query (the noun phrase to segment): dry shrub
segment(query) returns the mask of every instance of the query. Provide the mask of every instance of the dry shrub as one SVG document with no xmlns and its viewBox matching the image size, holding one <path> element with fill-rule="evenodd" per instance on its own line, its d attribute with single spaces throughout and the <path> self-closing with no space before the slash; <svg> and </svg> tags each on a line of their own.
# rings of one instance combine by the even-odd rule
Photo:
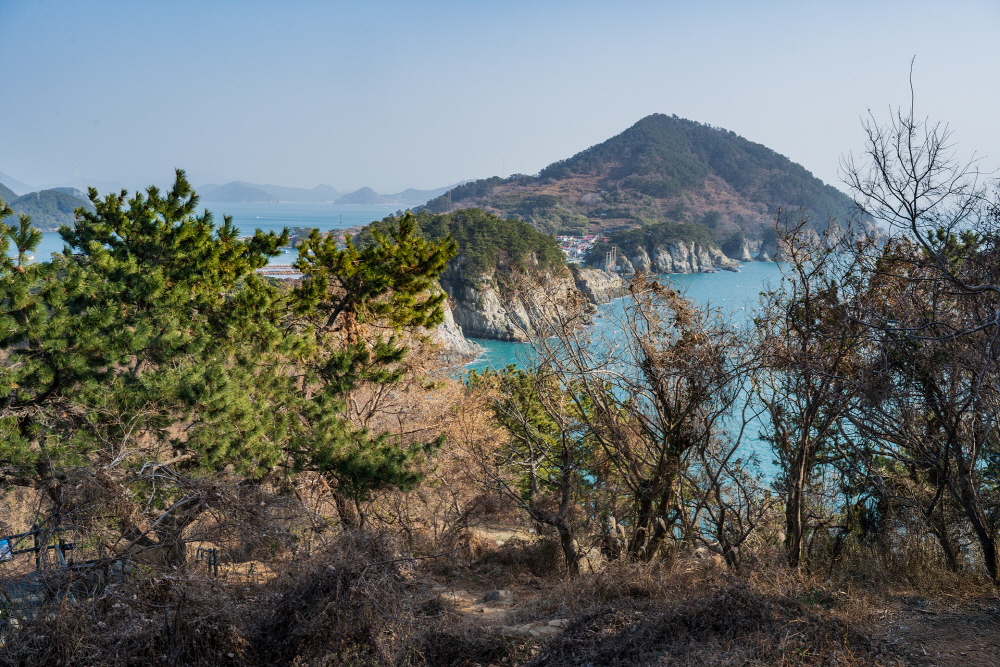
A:
<svg viewBox="0 0 1000 667">
<path fill-rule="evenodd" d="M 834 566 L 827 570 L 831 578 L 856 590 L 879 591 L 914 588 L 929 594 L 938 593 L 958 594 L 965 590 L 970 595 L 980 595 L 983 590 L 990 590 L 992 585 L 981 562 L 965 553 L 960 570 L 956 572 L 948 568 L 938 541 L 917 528 L 908 533 L 898 530 L 878 541 L 848 544 Z"/>
<path fill-rule="evenodd" d="M 481 395 L 453 379 L 438 377 L 431 389 L 411 385 L 409 389 L 394 396 L 406 409 L 396 409 L 373 418 L 382 427 L 404 432 L 414 439 L 442 432 L 446 437 L 445 444 L 424 461 L 421 470 L 425 477 L 418 487 L 409 492 L 385 491 L 363 507 L 372 525 L 398 533 L 413 551 L 422 555 L 441 554 L 459 548 L 458 559 L 467 564 L 478 557 L 462 545 L 468 530 L 500 524 L 506 527 L 520 522 L 523 515 L 512 500 L 498 491 L 495 482 L 487 472 L 488 463 L 495 458 L 495 451 L 504 439 Z"/>
<path fill-rule="evenodd" d="M 529 573 L 537 577 L 545 577 L 561 572 L 564 565 L 563 555 L 558 541 L 550 538 L 542 538 L 534 540 L 524 540 L 516 537 L 508 540 L 501 546 L 495 546 L 483 551 L 482 555 L 472 564 L 479 569 L 491 569 L 502 568 L 510 575 Z"/>
<path fill-rule="evenodd" d="M 77 592 L 65 573 L 53 575 L 45 594 L 49 600 L 34 610 L 34 620 L 22 620 L 17 628 L 1 629 L 5 646 L 0 655 L 0 665 L 85 665 L 107 667 L 159 665 L 172 666 L 389 664 L 394 661 L 405 626 L 397 619 L 411 565 L 393 539 L 381 535 L 345 533 L 322 553 L 263 586 L 230 586 L 216 579 L 136 572 L 111 582 L 88 598 L 66 594 Z"/>
<path fill-rule="evenodd" d="M 557 589 L 556 595 L 571 609 L 577 610 L 588 609 L 625 598 L 640 600 L 673 597 L 679 587 L 698 586 L 695 578 L 687 573 L 674 573 L 672 567 L 664 561 L 655 561 L 651 563 L 644 563 L 625 561 L 614 561 L 607 564 L 597 572 L 565 583 Z"/>
<path fill-rule="evenodd" d="M 242 630 L 246 609 L 244 600 L 236 599 L 215 581 L 164 576 L 160 577 L 135 577 L 108 585 L 101 594 L 89 600 L 75 601 L 67 594 L 56 595 L 35 610 L 34 619 L 7 633 L 5 650 L 0 655 L 0 665 L 40 666 L 61 665 L 89 665 L 96 667 L 155 665 L 247 665 L 248 643 Z"/>
<path fill-rule="evenodd" d="M 764 593 L 744 581 L 730 580 L 688 589 L 674 588 L 672 596 L 641 599 L 622 598 L 581 615 L 559 636 L 546 645 L 544 652 L 528 663 L 535 667 L 551 667 L 575 665 L 646 665 L 669 664 L 709 665 L 889 665 L 898 663 L 883 648 L 847 626 L 829 613 L 811 609 L 796 598 Z M 652 582 L 644 586 L 626 591 L 652 593 Z"/>
<path fill-rule="evenodd" d="M 471 632 L 463 635 L 452 632 L 430 631 L 416 637 L 411 647 L 403 657 L 401 663 L 402 667 L 472 667 L 488 665 L 494 667 L 512 666 L 521 664 L 532 655 L 535 647 L 532 641 L 523 637 L 507 637 L 494 630 L 475 634 Z"/>
<path fill-rule="evenodd" d="M 295 575 L 285 580 L 273 580 L 268 588 L 269 598 L 266 611 L 260 615 L 251 636 L 259 665 L 308 665 L 387 664 L 396 650 L 396 643 L 404 630 L 399 605 L 403 597 L 403 583 L 409 575 L 410 563 L 401 553 L 395 540 L 384 535 L 348 532 Z"/>
</svg>

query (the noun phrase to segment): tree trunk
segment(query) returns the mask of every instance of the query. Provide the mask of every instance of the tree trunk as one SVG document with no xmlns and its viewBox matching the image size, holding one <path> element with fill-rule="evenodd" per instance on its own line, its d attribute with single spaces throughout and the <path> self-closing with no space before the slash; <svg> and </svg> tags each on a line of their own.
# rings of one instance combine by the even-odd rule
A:
<svg viewBox="0 0 1000 667">
<path fill-rule="evenodd" d="M 785 545 L 787 565 L 793 569 L 799 567 L 801 561 L 802 541 L 805 533 L 803 513 L 805 489 L 807 478 L 807 451 L 808 443 L 801 443 L 788 478 L 789 488 L 787 492 L 785 513 L 786 525 Z"/>
<path fill-rule="evenodd" d="M 998 561 L 1000 557 L 996 536 L 990 528 L 988 521 L 983 513 L 969 473 L 963 470 L 957 474 L 959 488 L 955 489 L 953 484 L 949 485 L 963 508 L 976 536 L 980 546 L 985 567 L 994 585 L 1000 585 L 1000 571 L 998 571 Z"/>
<path fill-rule="evenodd" d="M 573 534 L 572 526 L 564 520 L 557 520 L 554 525 L 558 532 L 568 574 L 571 577 L 576 577 L 579 573 L 579 563 L 580 557 L 577 551 Z"/>
<path fill-rule="evenodd" d="M 360 518 L 353 502 L 348 498 L 339 493 L 333 492 L 333 497 L 341 523 L 347 530 L 353 530 L 360 527 Z"/>
</svg>

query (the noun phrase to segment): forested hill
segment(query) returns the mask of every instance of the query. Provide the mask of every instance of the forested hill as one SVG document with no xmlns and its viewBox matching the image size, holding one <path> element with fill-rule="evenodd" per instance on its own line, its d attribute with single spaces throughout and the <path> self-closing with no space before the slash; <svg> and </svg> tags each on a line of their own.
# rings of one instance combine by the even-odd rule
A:
<svg viewBox="0 0 1000 667">
<path fill-rule="evenodd" d="M 35 226 L 43 231 L 54 231 L 63 225 L 72 225 L 75 219 L 74 210 L 79 207 L 83 207 L 93 211 L 93 206 L 88 200 L 57 190 L 53 189 L 29 193 L 11 200 L 3 199 L 15 212 L 30 215 Z"/>
<path fill-rule="evenodd" d="M 539 232 L 523 221 L 515 219 L 503 219 L 493 214 L 477 209 L 465 209 L 446 214 L 433 214 L 425 210 L 416 214 L 417 227 L 421 236 L 429 240 L 438 241 L 451 236 L 457 243 L 458 253 L 451 263 L 453 268 L 460 265 L 464 273 L 471 277 L 512 269 L 537 269 L 556 272 L 565 271 L 565 258 L 556 240 L 551 236 Z M 358 245 L 366 245 L 372 241 L 372 230 L 386 232 L 397 219 L 392 216 L 366 226 L 354 239 Z"/>
<path fill-rule="evenodd" d="M 617 136 L 543 169 L 538 176 L 515 175 L 507 178 L 493 177 L 459 186 L 426 204 L 428 210 L 440 212 L 476 206 L 505 215 L 515 215 L 550 233 L 578 233 L 589 228 L 669 221 L 697 223 L 714 229 L 721 240 L 739 231 L 758 239 L 763 228 L 771 226 L 778 207 L 803 208 L 822 225 L 829 217 L 844 218 L 853 206 L 849 197 L 813 176 L 808 170 L 768 148 L 743 138 L 730 131 L 673 116 L 654 113 Z"/>
<path fill-rule="evenodd" d="M 18 196 L 15 192 L 6 186 L 2 183 L 0 183 L 0 200 L 1 200 L 7 203 L 17 198 Z"/>
</svg>

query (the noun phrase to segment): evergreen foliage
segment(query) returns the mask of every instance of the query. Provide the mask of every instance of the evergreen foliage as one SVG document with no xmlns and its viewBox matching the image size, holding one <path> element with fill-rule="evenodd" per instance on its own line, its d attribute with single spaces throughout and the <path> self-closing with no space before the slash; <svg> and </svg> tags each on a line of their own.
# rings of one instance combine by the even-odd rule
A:
<svg viewBox="0 0 1000 667">
<path fill-rule="evenodd" d="M 422 233 L 431 239 L 454 238 L 458 245 L 459 254 L 469 275 L 479 275 L 499 269 L 517 269 L 536 268 L 541 270 L 558 269 L 564 266 L 564 258 L 556 240 L 551 236 L 536 231 L 531 225 L 516 219 L 504 219 L 480 209 L 465 209 L 437 216 L 422 212 L 416 217 Z"/>
<path fill-rule="evenodd" d="M 17 226 L 0 225 L 3 246 L 13 242 L 19 257 L 0 262 L 0 349 L 5 350 L 0 379 L 7 392 L 0 413 L 0 468 L 8 481 L 45 487 L 59 507 L 59 483 L 72 468 L 108 457 L 125 465 L 143 465 L 139 452 L 173 461 L 188 474 L 207 474 L 225 469 L 253 478 L 272 473 L 312 470 L 332 475 L 340 493 L 356 498 L 385 485 L 411 486 L 419 477 L 410 466 L 414 457 L 440 439 L 410 447 L 385 434 L 369 434 L 345 416 L 344 396 L 362 383 L 386 384 L 399 380 L 406 349 L 393 338 L 364 341 L 358 327 L 364 324 L 398 329 L 434 325 L 442 320 L 442 295 L 427 291 L 455 250 L 450 242 L 431 243 L 417 236 L 412 218 L 402 220 L 368 248 L 341 248 L 314 233 L 303 244 L 298 265 L 306 276 L 299 290 L 282 290 L 256 272 L 288 242 L 288 235 L 259 232 L 243 240 L 228 217 L 218 226 L 210 213 L 196 214 L 198 199 L 180 170 L 168 193 L 152 187 L 131 197 L 124 191 L 101 199 L 90 189 L 93 210 L 78 208 L 76 224 L 59 230 L 68 248 L 49 262 L 26 264 L 25 257 L 41 238 L 24 215 Z M 144 489 L 156 506 L 169 507 L 177 491 Z M 175 535 L 205 507 L 171 515 Z M 0 203 L 0 221 L 14 212 Z"/>
<path fill-rule="evenodd" d="M 499 270 L 561 270 L 565 265 L 564 256 L 555 237 L 540 232 L 524 221 L 511 218 L 505 219 L 480 209 L 463 209 L 446 214 L 435 214 L 427 210 L 405 216 L 412 216 L 417 232 L 426 239 L 438 242 L 453 240 L 456 246 L 455 262 L 460 263 L 465 274 L 473 278 Z M 376 233 L 384 233 L 398 223 L 399 218 L 391 216 L 365 227 L 354 240 L 361 246 L 372 244 Z"/>
<path fill-rule="evenodd" d="M 16 193 L 8 187 L 2 183 L 0 183 L 0 200 L 4 201 L 8 203 L 8 204 L 19 196 Z"/>
</svg>

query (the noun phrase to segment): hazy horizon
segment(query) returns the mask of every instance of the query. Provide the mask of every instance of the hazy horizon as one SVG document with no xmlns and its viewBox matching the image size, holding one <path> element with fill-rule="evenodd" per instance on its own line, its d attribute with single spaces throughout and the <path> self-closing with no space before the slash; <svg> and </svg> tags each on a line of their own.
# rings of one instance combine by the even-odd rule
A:
<svg viewBox="0 0 1000 667">
<path fill-rule="evenodd" d="M 236 181 L 306 188 L 325 183 L 345 194 L 366 186 L 384 194 L 433 189 L 464 180 L 537 171 L 621 132 L 651 112 L 670 114 L 725 128 L 785 155 L 831 185 L 841 187 L 837 172 L 840 156 L 863 149 L 861 118 L 871 110 L 877 120 L 887 120 L 890 107 L 909 105 L 909 59 L 916 57 L 913 75 L 918 115 L 949 123 L 960 155 L 978 154 L 986 171 L 1000 168 L 1000 39 L 1000 4 L 989 0 L 942 2 L 620 2 L 365 2 L 45 2 L 0 0 L 0 42 L 3 46 L 0 171 L 30 185 L 72 184 L 77 166 L 83 181 L 120 182 L 131 189 L 170 182 L 175 167 L 184 168 L 195 186 Z"/>
</svg>

